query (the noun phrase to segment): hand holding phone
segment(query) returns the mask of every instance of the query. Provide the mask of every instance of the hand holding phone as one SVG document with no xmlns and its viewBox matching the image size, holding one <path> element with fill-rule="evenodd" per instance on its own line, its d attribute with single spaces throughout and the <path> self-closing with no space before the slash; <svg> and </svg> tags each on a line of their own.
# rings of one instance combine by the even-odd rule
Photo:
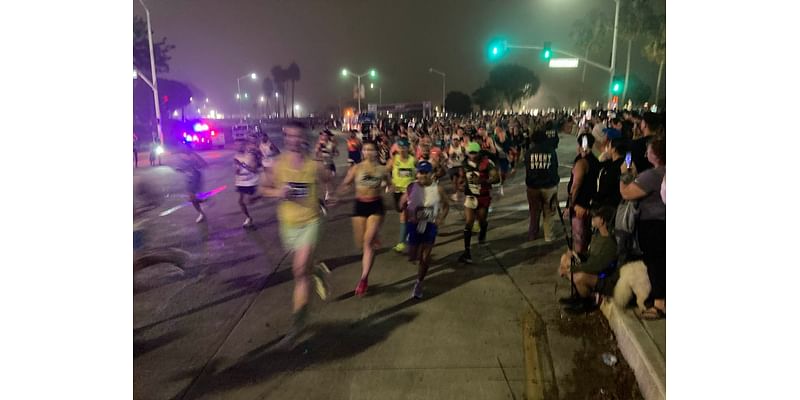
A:
<svg viewBox="0 0 800 400">
<path fill-rule="evenodd" d="M 631 152 L 627 152 L 625 158 L 625 162 L 628 169 L 632 168 L 631 167 Z"/>
<path fill-rule="evenodd" d="M 585 136 L 582 138 L 581 145 L 583 150 L 586 151 L 588 150 L 588 138 L 589 137 Z"/>
</svg>

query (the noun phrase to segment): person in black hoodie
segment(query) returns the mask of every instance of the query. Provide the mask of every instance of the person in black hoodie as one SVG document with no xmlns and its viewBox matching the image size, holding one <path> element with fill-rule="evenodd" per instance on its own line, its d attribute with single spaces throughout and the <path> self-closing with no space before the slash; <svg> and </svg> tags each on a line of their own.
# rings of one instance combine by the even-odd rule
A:
<svg viewBox="0 0 800 400">
<path fill-rule="evenodd" d="M 546 242 L 554 241 L 554 217 L 556 213 L 556 205 L 559 180 L 558 169 L 558 159 L 556 151 L 558 142 L 557 135 L 555 140 L 549 140 L 545 129 L 539 129 L 532 135 L 531 144 L 524 155 L 526 174 L 527 197 L 529 206 L 530 220 L 528 235 L 528 240 L 534 240 L 538 237 L 540 213 L 544 215 L 543 225 L 544 231 L 544 238 Z"/>
<path fill-rule="evenodd" d="M 609 206 L 615 209 L 621 201 L 622 197 L 619 188 L 619 181 L 622 170 L 622 166 L 625 162 L 625 156 L 629 150 L 629 142 L 625 137 L 613 139 L 607 144 L 605 152 L 606 160 L 600 163 L 600 169 L 598 179 L 597 191 L 592 201 L 592 207 Z"/>
<path fill-rule="evenodd" d="M 597 189 L 597 180 L 600 168 L 599 162 L 592 152 L 592 147 L 594 143 L 594 137 L 588 133 L 578 135 L 577 155 L 575 159 L 567 189 L 569 194 L 569 206 L 565 213 L 569 213 L 572 229 L 573 250 L 582 257 L 586 255 L 591 237 L 589 210 Z"/>
</svg>

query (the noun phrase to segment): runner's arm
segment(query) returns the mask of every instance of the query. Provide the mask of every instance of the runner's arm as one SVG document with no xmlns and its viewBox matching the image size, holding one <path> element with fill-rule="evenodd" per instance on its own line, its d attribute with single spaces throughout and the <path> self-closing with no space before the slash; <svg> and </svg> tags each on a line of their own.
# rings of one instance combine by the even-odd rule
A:
<svg viewBox="0 0 800 400">
<path fill-rule="evenodd" d="M 274 169 L 266 169 L 264 177 L 266 178 L 262 180 L 261 184 L 258 188 L 258 192 L 264 197 L 279 198 L 281 199 L 286 198 L 287 188 L 275 188 L 274 183 L 275 185 L 275 173 Z"/>
<path fill-rule="evenodd" d="M 336 196 L 340 196 L 347 192 L 348 187 L 352 184 L 355 178 L 356 171 L 356 167 L 348 169 L 346 176 L 335 192 Z"/>
<path fill-rule="evenodd" d="M 442 204 L 442 209 L 437 219 L 436 224 L 438 226 L 442 226 L 447 215 L 449 211 L 449 200 L 442 186 L 438 186 L 439 196 L 440 194 L 440 200 Z"/>
</svg>

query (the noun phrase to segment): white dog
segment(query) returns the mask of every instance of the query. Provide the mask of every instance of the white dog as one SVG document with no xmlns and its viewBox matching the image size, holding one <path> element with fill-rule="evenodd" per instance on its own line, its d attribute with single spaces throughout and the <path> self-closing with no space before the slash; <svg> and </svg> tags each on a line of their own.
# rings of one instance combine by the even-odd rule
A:
<svg viewBox="0 0 800 400">
<path fill-rule="evenodd" d="M 613 295 L 613 300 L 615 304 L 623 308 L 630 302 L 632 295 L 635 295 L 639 311 L 642 311 L 646 309 L 644 302 L 649 295 L 651 290 L 651 286 L 645 264 L 641 261 L 634 261 L 626 264 L 621 267 L 619 271 L 620 277 L 614 288 Z"/>
</svg>

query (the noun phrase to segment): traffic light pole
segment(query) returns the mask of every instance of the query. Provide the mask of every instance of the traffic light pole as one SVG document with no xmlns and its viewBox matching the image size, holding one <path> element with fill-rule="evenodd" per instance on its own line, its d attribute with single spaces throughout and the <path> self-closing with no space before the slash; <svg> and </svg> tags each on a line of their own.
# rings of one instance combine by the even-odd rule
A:
<svg viewBox="0 0 800 400">
<path fill-rule="evenodd" d="M 609 71 L 610 75 L 609 80 L 609 88 L 610 88 L 613 83 L 613 80 L 615 71 L 616 49 L 617 41 L 618 25 L 620 6 L 620 0 L 615 0 L 616 5 L 615 14 L 614 29 L 612 46 L 611 65 Z M 610 105 L 613 94 L 609 91 L 609 99 L 608 104 Z"/>
<path fill-rule="evenodd" d="M 566 51 L 560 50 L 551 49 L 552 52 L 566 56 L 579 59 L 587 64 L 594 66 L 607 72 L 611 72 L 613 68 L 613 64 L 611 67 L 605 66 L 599 63 L 592 61 L 580 56 Z M 541 46 L 513 45 L 507 45 L 507 48 L 523 49 L 538 50 L 542 50 L 545 48 Z"/>
<path fill-rule="evenodd" d="M 163 149 L 164 139 L 161 124 L 160 105 L 159 101 L 158 88 L 154 55 L 152 33 L 149 10 L 145 5 L 143 1 L 139 0 L 140 3 L 145 10 L 147 23 L 149 48 L 150 57 L 151 75 L 152 83 L 148 83 L 152 90 L 154 98 L 157 130 L 160 144 Z M 142 73 L 136 72 L 141 76 Z"/>
</svg>

